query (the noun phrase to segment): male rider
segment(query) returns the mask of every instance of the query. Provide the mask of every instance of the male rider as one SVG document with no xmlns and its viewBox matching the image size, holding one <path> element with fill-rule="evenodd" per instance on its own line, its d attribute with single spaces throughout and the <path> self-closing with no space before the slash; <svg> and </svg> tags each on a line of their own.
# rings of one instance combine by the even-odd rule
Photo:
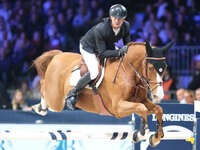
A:
<svg viewBox="0 0 200 150">
<path fill-rule="evenodd" d="M 120 49 L 116 49 L 115 44 L 117 42 L 121 39 L 123 40 L 124 45 L 125 45 L 130 42 L 131 42 L 130 33 L 130 26 L 128 22 L 125 19 L 127 15 L 127 11 L 125 7 L 123 5 L 119 4 L 114 4 L 116 5 L 111 6 L 109 10 L 109 13 L 110 17 L 105 18 L 99 23 L 93 27 L 81 38 L 80 43 L 80 53 L 81 53 L 86 64 L 88 68 L 88 72 L 84 75 L 81 78 L 78 82 L 76 86 L 69 92 L 66 98 L 67 104 L 70 109 L 74 110 L 76 102 L 77 102 L 79 92 L 89 83 L 93 80 L 98 76 L 98 65 L 99 63 L 97 58 L 113 58 L 120 57 L 126 53 L 128 48 L 127 46 L 124 46 Z"/>
</svg>

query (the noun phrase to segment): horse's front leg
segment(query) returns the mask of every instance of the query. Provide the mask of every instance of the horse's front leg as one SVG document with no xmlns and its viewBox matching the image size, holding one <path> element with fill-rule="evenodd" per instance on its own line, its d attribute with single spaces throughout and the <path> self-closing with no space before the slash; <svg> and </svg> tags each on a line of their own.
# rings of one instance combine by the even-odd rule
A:
<svg viewBox="0 0 200 150">
<path fill-rule="evenodd" d="M 141 120 L 140 129 L 135 130 L 133 134 L 133 141 L 136 143 L 142 140 L 146 139 L 149 132 L 148 124 L 147 121 L 147 117 L 145 118 L 141 117 Z"/>
<path fill-rule="evenodd" d="M 157 146 L 160 142 L 161 138 L 164 136 L 163 127 L 163 122 L 162 118 L 163 114 L 163 110 L 162 107 L 159 106 L 154 104 L 148 99 L 144 102 L 144 104 L 149 111 L 153 111 L 156 115 L 157 121 L 157 128 L 155 134 L 151 135 L 149 139 L 149 142 L 151 146 Z"/>
<path fill-rule="evenodd" d="M 149 130 L 147 122 L 147 115 L 149 115 L 153 113 L 147 109 L 145 105 L 141 103 L 137 103 L 121 100 L 118 104 L 118 110 L 117 108 L 118 112 L 117 113 L 119 118 L 120 118 L 131 115 L 134 113 L 137 113 L 140 117 L 141 115 L 141 122 L 140 129 L 134 131 L 133 137 L 133 141 L 136 142 L 138 142 L 144 139 L 145 139 L 149 132 Z"/>
</svg>

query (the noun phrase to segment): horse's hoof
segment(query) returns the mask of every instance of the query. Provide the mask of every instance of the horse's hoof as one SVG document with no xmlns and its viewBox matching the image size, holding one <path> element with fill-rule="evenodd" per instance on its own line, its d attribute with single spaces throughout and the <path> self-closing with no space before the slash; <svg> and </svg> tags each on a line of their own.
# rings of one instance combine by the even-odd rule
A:
<svg viewBox="0 0 200 150">
<path fill-rule="evenodd" d="M 156 143 L 154 141 L 153 143 L 153 138 L 154 134 L 149 137 L 149 142 L 150 146 L 155 147 L 160 143 L 160 141 Z"/>
<path fill-rule="evenodd" d="M 136 143 L 142 140 L 146 139 L 149 132 L 149 129 L 147 128 L 144 130 L 136 130 L 133 134 L 133 142 Z M 142 132 L 141 133 L 141 131 L 142 131 Z"/>
<path fill-rule="evenodd" d="M 139 130 L 136 130 L 133 134 L 133 142 L 135 143 L 139 142 L 138 136 Z"/>
<path fill-rule="evenodd" d="M 45 116 L 47 114 L 47 110 L 42 110 L 41 108 L 41 104 L 35 104 L 37 105 L 33 105 L 32 107 L 35 112 L 40 115 Z"/>
</svg>

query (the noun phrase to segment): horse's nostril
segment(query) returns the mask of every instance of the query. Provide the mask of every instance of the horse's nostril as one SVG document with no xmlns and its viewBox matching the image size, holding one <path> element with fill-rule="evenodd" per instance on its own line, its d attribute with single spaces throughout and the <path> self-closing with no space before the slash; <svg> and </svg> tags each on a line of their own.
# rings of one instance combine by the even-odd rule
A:
<svg viewBox="0 0 200 150">
<path fill-rule="evenodd" d="M 158 99 L 158 96 L 156 95 L 153 96 L 154 99 Z"/>
</svg>

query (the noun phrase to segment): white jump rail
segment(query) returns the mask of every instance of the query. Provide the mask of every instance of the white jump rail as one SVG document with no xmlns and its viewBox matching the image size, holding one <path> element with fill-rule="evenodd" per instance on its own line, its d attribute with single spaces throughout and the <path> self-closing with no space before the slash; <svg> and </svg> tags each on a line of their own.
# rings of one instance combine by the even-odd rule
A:
<svg viewBox="0 0 200 150">
<path fill-rule="evenodd" d="M 64 130 L 56 131 L 10 131 L 1 131 L 0 129 L 0 140 L 131 140 L 132 142 L 134 132 L 93 132 L 73 131 L 67 130 L 69 131 L 62 131 Z M 193 136 L 193 133 L 186 131 L 182 132 L 164 132 L 164 138 L 163 136 L 162 140 L 183 140 L 194 137 Z M 152 134 L 155 132 L 151 132 L 148 134 Z"/>
</svg>

